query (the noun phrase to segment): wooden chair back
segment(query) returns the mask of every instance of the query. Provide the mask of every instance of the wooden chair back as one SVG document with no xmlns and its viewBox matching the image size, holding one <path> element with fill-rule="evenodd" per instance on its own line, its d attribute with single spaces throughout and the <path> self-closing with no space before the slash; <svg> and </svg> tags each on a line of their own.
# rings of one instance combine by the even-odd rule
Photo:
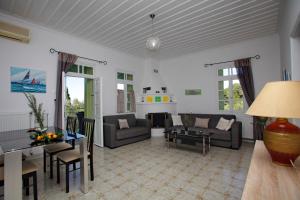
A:
<svg viewBox="0 0 300 200">
<path fill-rule="evenodd" d="M 66 130 L 71 133 L 75 134 L 76 132 L 76 128 L 77 118 L 75 117 L 67 116 L 67 121 Z"/>
<path fill-rule="evenodd" d="M 92 156 L 93 152 L 94 135 L 94 133 L 95 119 L 84 118 L 82 124 L 83 122 L 83 131 L 86 138 L 87 136 L 87 148 L 88 151 Z"/>
</svg>

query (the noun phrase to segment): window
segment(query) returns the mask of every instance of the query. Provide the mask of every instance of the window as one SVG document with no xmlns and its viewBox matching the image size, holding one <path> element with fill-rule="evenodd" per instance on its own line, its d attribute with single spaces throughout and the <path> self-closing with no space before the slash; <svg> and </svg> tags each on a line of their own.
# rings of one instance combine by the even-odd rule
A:
<svg viewBox="0 0 300 200">
<path fill-rule="evenodd" d="M 74 64 L 68 69 L 68 73 L 73 73 L 85 75 L 93 75 L 93 67 L 81 65 L 75 64 Z"/>
<path fill-rule="evenodd" d="M 120 113 L 128 112 L 132 112 L 135 110 L 134 106 L 135 102 L 134 94 L 134 81 L 133 83 L 134 78 L 132 73 L 121 72 L 117 72 L 116 76 L 117 78 L 117 112 Z"/>
<path fill-rule="evenodd" d="M 243 111 L 244 109 L 244 101 L 242 89 L 239 81 L 237 77 L 237 73 L 236 68 L 232 67 L 228 67 L 230 68 L 224 68 L 218 69 L 218 106 L 220 111 Z"/>
</svg>

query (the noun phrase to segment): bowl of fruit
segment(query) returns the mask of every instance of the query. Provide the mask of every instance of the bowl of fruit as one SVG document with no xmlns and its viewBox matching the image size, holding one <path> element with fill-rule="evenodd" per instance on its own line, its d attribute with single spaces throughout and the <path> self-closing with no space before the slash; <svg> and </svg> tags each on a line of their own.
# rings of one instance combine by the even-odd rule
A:
<svg viewBox="0 0 300 200">
<path fill-rule="evenodd" d="M 31 140 L 33 140 L 32 145 L 39 144 L 43 143 L 46 144 L 54 142 L 62 141 L 64 136 L 63 133 L 46 132 L 45 133 L 35 132 L 30 135 Z"/>
</svg>

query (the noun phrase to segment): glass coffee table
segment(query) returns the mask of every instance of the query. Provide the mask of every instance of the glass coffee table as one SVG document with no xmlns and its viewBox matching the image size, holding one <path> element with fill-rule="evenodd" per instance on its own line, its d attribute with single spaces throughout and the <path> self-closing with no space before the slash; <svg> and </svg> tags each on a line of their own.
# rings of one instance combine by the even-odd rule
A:
<svg viewBox="0 0 300 200">
<path fill-rule="evenodd" d="M 202 151 L 203 155 L 207 155 L 205 154 L 210 150 L 211 142 L 211 135 L 214 135 L 210 131 L 196 128 L 189 128 L 188 130 L 182 129 L 175 129 L 166 131 L 167 137 L 168 149 L 171 141 L 177 145 L 177 140 L 183 140 L 190 141 L 198 143 L 202 143 Z"/>
</svg>

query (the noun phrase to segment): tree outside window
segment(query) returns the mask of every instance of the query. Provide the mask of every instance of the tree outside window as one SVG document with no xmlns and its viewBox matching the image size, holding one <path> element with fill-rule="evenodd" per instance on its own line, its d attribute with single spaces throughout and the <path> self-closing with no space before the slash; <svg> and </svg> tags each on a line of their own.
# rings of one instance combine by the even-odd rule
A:
<svg viewBox="0 0 300 200">
<path fill-rule="evenodd" d="M 237 73 L 235 68 L 223 68 L 218 70 L 218 75 L 219 79 L 218 84 L 218 106 L 220 111 L 240 111 L 244 110 L 244 98 L 242 89 L 239 81 L 237 78 Z"/>
<path fill-rule="evenodd" d="M 134 81 L 133 83 L 134 77 L 132 73 L 121 72 L 117 72 L 117 111 L 118 113 L 131 112 L 135 109 L 133 109 L 134 103 L 133 95 L 134 89 Z"/>
</svg>

